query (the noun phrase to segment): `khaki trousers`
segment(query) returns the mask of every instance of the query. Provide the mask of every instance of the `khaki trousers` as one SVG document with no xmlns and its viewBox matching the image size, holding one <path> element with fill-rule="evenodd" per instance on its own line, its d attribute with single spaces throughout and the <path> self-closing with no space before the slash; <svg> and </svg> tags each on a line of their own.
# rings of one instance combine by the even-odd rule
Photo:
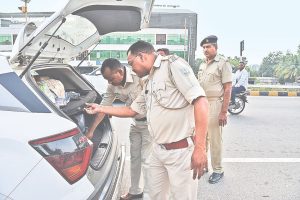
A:
<svg viewBox="0 0 300 200">
<path fill-rule="evenodd" d="M 143 192 L 144 192 L 144 197 L 148 195 L 148 179 L 147 167 L 148 163 L 147 161 L 151 150 L 152 144 L 152 140 L 148 130 L 147 122 L 145 121 L 137 121 L 133 120 L 132 124 L 131 124 L 129 136 L 130 140 L 130 163 L 131 181 L 131 185 L 129 189 L 129 193 L 132 194 L 139 194 Z M 144 191 L 140 184 L 141 170 L 143 171 L 144 185 Z"/>
<path fill-rule="evenodd" d="M 152 179 L 149 179 L 149 192 L 151 200 L 197 200 L 197 195 L 198 179 L 193 180 L 192 176 L 191 163 L 191 157 L 193 152 L 194 146 L 193 142 L 189 142 L 189 147 L 181 149 L 171 150 L 167 150 L 163 149 L 160 145 L 156 144 L 153 145 L 153 149 L 149 159 L 149 175 Z"/>
<path fill-rule="evenodd" d="M 219 100 L 209 100 L 208 98 L 209 108 L 208 131 L 206 143 L 207 149 L 207 152 L 209 148 L 210 150 L 212 167 L 214 172 L 218 173 L 222 173 L 223 172 L 222 163 L 222 148 L 223 144 L 222 137 L 222 128 L 223 127 L 219 126 L 219 122 L 218 117 L 222 107 L 222 102 Z"/>
</svg>

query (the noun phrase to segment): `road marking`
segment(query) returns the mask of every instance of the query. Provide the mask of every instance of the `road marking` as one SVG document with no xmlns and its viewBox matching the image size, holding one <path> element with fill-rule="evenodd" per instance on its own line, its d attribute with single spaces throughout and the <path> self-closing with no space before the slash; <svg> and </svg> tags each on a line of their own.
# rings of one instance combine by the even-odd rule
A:
<svg viewBox="0 0 300 200">
<path fill-rule="evenodd" d="M 230 163 L 238 162 L 239 163 L 252 163 L 250 162 L 257 163 L 298 163 L 300 162 L 300 158 L 223 158 L 223 162 Z"/>
<path fill-rule="evenodd" d="M 223 158 L 223 162 L 226 163 L 300 163 L 300 158 Z M 130 161 L 130 156 L 126 156 L 125 160 L 128 161 Z"/>
</svg>

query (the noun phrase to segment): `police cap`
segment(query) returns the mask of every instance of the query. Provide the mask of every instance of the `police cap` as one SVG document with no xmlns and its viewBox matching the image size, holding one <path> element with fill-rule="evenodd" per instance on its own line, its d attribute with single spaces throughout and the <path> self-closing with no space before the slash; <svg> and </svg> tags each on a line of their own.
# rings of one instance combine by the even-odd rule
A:
<svg viewBox="0 0 300 200">
<path fill-rule="evenodd" d="M 200 46 L 203 46 L 204 44 L 213 43 L 217 43 L 218 38 L 214 35 L 209 35 L 211 36 L 208 36 L 201 41 Z"/>
</svg>

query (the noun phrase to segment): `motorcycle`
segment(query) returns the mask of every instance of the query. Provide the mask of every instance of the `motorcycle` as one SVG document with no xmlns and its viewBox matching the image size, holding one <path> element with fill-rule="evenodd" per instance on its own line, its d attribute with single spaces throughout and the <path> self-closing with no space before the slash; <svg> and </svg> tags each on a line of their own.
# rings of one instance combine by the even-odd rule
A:
<svg viewBox="0 0 300 200">
<path fill-rule="evenodd" d="M 245 108 L 246 103 L 248 103 L 247 96 L 249 93 L 248 91 L 244 91 L 244 92 L 237 94 L 236 95 L 235 100 L 235 104 L 231 104 L 231 102 L 228 109 L 228 112 L 232 114 L 233 115 L 237 115 L 241 113 Z"/>
</svg>

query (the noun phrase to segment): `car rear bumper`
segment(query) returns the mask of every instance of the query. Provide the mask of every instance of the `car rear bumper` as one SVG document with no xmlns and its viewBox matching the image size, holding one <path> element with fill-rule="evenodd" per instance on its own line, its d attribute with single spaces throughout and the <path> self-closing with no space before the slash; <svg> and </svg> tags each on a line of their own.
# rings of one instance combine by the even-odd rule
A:
<svg viewBox="0 0 300 200">
<path fill-rule="evenodd" d="M 125 162 L 125 145 L 123 145 L 122 144 L 120 153 L 121 152 L 118 162 L 119 165 L 117 171 L 115 179 L 115 187 L 111 187 L 114 188 L 114 191 L 111 192 L 112 196 L 111 198 L 109 197 L 108 197 L 104 199 L 119 199 L 122 183 L 123 174 L 124 170 Z"/>
<path fill-rule="evenodd" d="M 105 166 L 106 170 L 109 170 L 109 175 L 105 177 L 102 176 L 101 178 L 105 178 L 105 180 L 101 181 L 99 181 L 99 183 L 95 185 L 95 190 L 91 196 L 87 199 L 98 200 L 110 200 L 117 199 L 120 195 L 121 184 L 122 180 L 125 162 L 125 146 L 123 145 L 116 148 L 115 157 L 114 161 L 107 166 Z"/>
</svg>

